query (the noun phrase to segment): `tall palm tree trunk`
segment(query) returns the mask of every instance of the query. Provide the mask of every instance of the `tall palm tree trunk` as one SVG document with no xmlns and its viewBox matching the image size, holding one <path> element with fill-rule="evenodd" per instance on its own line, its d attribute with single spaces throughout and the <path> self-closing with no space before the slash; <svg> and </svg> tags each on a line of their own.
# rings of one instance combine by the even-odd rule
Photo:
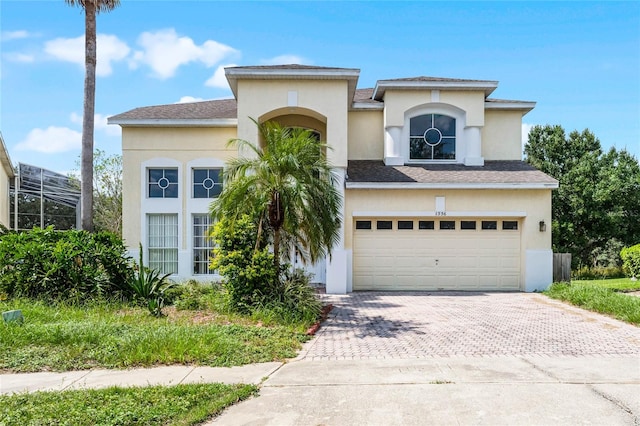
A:
<svg viewBox="0 0 640 426">
<path fill-rule="evenodd" d="M 89 232 L 93 231 L 93 164 L 95 99 L 96 63 L 97 59 L 96 46 L 96 4 L 92 1 L 86 1 L 84 5 L 85 13 L 85 69 L 82 137 L 81 168 L 81 228 Z"/>
</svg>

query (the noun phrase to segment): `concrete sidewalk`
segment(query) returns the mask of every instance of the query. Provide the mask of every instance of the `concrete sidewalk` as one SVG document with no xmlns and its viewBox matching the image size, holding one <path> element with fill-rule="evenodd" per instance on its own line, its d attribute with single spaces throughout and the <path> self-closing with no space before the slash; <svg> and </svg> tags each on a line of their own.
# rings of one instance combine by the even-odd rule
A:
<svg viewBox="0 0 640 426">
<path fill-rule="evenodd" d="M 259 396 L 231 407 L 208 425 L 455 425 L 580 425 L 640 425 L 640 359 L 634 356 L 620 357 L 536 357 L 498 356 L 494 357 L 462 357 L 421 359 L 347 360 L 320 361 L 300 360 L 285 364 L 263 383 Z"/>
<path fill-rule="evenodd" d="M 47 391 L 59 391 L 71 389 L 102 388 L 113 386 L 135 386 L 174 385 L 184 383 L 212 383 L 216 382 L 231 383 L 259 384 L 283 365 L 279 362 L 270 362 L 236 367 L 166 366 L 162 367 L 121 370 L 104 370 L 100 369 L 57 373 L 47 372 L 12 374 L 0 375 L 0 394 L 5 394 L 18 392 Z"/>
</svg>

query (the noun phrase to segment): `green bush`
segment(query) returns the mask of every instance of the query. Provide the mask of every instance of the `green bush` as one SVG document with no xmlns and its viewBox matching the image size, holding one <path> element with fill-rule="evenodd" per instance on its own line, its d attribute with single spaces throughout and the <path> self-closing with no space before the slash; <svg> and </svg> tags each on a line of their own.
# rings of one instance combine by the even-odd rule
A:
<svg viewBox="0 0 640 426">
<path fill-rule="evenodd" d="M 258 241 L 258 226 L 246 215 L 232 224 L 226 219 L 219 221 L 214 228 L 213 236 L 217 246 L 214 250 L 214 259 L 212 263 L 212 268 L 217 269 L 224 278 L 223 285 L 227 291 L 231 307 L 242 312 L 249 312 L 265 296 L 275 291 L 278 281 L 278 272 L 274 264 L 274 259 L 264 241 Z"/>
<path fill-rule="evenodd" d="M 623 261 L 623 269 L 625 273 L 630 277 L 640 277 L 640 244 L 636 244 L 636 245 L 622 249 L 621 253 L 621 257 Z"/>
<path fill-rule="evenodd" d="M 306 273 L 301 269 L 294 270 L 285 272 L 282 283 L 278 285 L 274 292 L 267 295 L 263 296 L 260 305 L 262 310 L 272 311 L 280 322 L 300 322 L 313 323 L 319 318 L 322 308 L 322 304 L 314 289 L 310 284 L 311 275 Z"/>
<path fill-rule="evenodd" d="M 577 280 L 594 280 L 607 279 L 622 278 L 625 276 L 621 267 L 619 266 L 611 266 L 607 267 L 583 267 L 576 270 L 572 272 L 572 279 Z"/>
<path fill-rule="evenodd" d="M 180 284 L 170 289 L 165 295 L 169 302 L 173 303 L 178 310 L 224 310 L 224 306 L 219 306 L 226 304 L 220 284 L 216 283 L 202 283 L 195 280 L 190 280 L 185 283 Z"/>
<path fill-rule="evenodd" d="M 93 234 L 82 231 L 55 231 L 52 226 L 45 229 L 36 228 L 26 232 L 6 232 L 0 236 L 0 292 L 9 297 L 24 297 L 82 301 L 97 297 L 106 298 L 124 298 L 126 285 L 133 272 L 130 260 L 126 255 L 124 245 L 118 237 L 105 232 Z"/>
</svg>

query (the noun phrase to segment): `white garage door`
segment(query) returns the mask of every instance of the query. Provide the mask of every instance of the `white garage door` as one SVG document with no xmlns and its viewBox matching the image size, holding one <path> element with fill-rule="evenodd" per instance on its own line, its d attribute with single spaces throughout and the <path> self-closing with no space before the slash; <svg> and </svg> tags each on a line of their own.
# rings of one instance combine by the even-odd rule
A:
<svg viewBox="0 0 640 426">
<path fill-rule="evenodd" d="M 358 219 L 354 221 L 353 258 L 353 290 L 520 290 L 520 221 L 513 219 L 475 218 L 454 219 L 388 218 Z"/>
</svg>

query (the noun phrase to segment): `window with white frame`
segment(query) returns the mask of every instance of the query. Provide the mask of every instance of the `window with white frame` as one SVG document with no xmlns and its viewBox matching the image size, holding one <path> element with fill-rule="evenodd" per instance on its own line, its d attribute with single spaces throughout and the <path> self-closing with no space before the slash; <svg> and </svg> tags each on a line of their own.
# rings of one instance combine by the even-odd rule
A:
<svg viewBox="0 0 640 426">
<path fill-rule="evenodd" d="M 432 113 L 411 117 L 410 122 L 409 160 L 455 160 L 456 156 L 456 118 L 445 115 Z"/>
<path fill-rule="evenodd" d="M 217 198 L 222 190 L 222 168 L 194 168 L 192 171 L 193 188 L 192 192 L 193 198 Z"/>
<path fill-rule="evenodd" d="M 148 214 L 148 262 L 149 268 L 157 270 L 163 274 L 176 274 L 178 271 L 178 214 Z"/>
<path fill-rule="evenodd" d="M 148 168 L 148 194 L 149 198 L 178 198 L 178 168 Z"/>
<path fill-rule="evenodd" d="M 208 267 L 213 256 L 213 252 L 214 244 L 212 238 L 209 237 L 209 231 L 213 222 L 210 215 L 206 214 L 193 214 L 193 271 L 194 275 L 205 275 L 214 274 L 217 272 Z"/>
</svg>

